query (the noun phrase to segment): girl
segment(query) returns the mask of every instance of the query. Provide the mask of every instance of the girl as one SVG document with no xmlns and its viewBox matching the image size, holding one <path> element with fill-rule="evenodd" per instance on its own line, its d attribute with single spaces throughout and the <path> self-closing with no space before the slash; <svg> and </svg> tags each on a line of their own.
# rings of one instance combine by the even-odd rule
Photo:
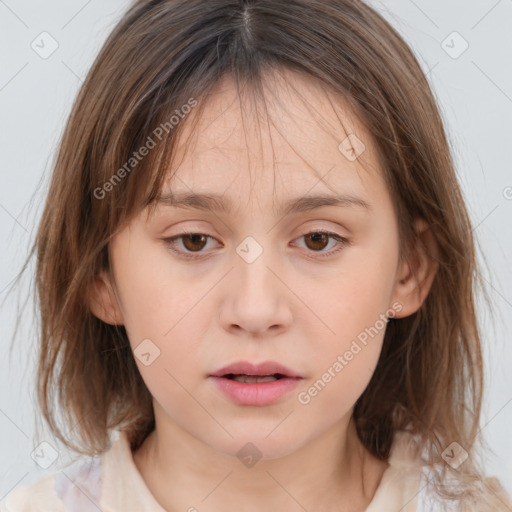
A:
<svg viewBox="0 0 512 512">
<path fill-rule="evenodd" d="M 42 413 L 58 439 L 79 454 L 92 456 L 48 473 L 34 484 L 20 486 L 9 495 L 6 506 L 9 511 L 248 511 L 508 511 L 512 505 L 496 478 L 486 478 L 477 460 L 481 442 L 479 425 L 483 378 L 479 328 L 474 307 L 476 270 L 473 234 L 455 173 L 442 121 L 428 83 L 410 48 L 377 12 L 355 0 L 144 0 L 134 4 L 108 38 L 80 91 L 65 131 L 33 251 L 38 255 L 36 281 L 41 318 L 38 395 Z M 61 428 L 54 402 L 55 394 L 65 419 Z"/>
</svg>

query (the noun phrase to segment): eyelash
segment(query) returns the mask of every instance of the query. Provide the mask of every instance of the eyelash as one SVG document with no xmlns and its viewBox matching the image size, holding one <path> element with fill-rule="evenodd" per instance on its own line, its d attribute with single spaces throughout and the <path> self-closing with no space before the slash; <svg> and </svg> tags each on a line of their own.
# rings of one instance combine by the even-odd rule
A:
<svg viewBox="0 0 512 512">
<path fill-rule="evenodd" d="M 171 246 L 175 245 L 176 241 L 186 236 L 193 235 L 203 235 L 209 238 L 214 238 L 206 234 L 194 231 L 185 231 L 172 237 L 164 238 L 163 240 L 166 246 L 172 251 L 180 255 L 181 257 L 189 259 L 199 259 L 204 257 L 204 252 L 190 252 L 177 250 Z M 317 251 L 307 251 L 309 252 L 318 253 L 318 257 L 326 257 L 331 256 L 343 249 L 345 246 L 349 245 L 349 240 L 335 233 L 321 229 L 319 230 L 311 230 L 298 238 L 302 238 L 308 235 L 315 234 L 322 234 L 327 235 L 331 238 L 335 239 L 338 243 L 338 247 L 327 252 Z"/>
</svg>

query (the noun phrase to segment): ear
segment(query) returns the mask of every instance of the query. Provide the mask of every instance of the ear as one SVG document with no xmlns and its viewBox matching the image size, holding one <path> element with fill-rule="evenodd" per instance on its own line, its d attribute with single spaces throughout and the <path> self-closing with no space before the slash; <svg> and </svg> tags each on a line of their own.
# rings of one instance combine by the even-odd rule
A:
<svg viewBox="0 0 512 512">
<path fill-rule="evenodd" d="M 396 276 L 393 292 L 393 300 L 401 303 L 402 309 L 394 315 L 395 318 L 403 318 L 409 316 L 417 311 L 421 306 L 427 297 L 439 265 L 438 262 L 438 248 L 435 238 L 428 225 L 424 219 L 418 218 L 414 224 L 414 230 L 418 237 L 415 243 L 411 241 L 410 251 L 405 261 L 400 264 Z"/>
<path fill-rule="evenodd" d="M 106 323 L 113 325 L 123 325 L 124 321 L 114 289 L 110 277 L 106 271 L 102 270 L 98 276 L 96 276 L 87 293 L 88 299 L 88 304 L 93 314 L 98 318 Z"/>
</svg>

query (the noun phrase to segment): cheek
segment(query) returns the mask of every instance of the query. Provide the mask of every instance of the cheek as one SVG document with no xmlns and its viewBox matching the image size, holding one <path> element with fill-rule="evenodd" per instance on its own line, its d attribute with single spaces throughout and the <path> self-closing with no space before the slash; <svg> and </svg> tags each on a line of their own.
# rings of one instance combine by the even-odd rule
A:
<svg viewBox="0 0 512 512">
<path fill-rule="evenodd" d="M 353 250 L 341 264 L 339 272 L 333 278 L 326 280 L 318 297 L 318 309 L 326 319 L 326 323 L 336 334 L 336 338 L 342 343 L 346 342 L 348 338 L 354 338 L 366 328 L 373 326 L 389 310 L 393 287 L 393 282 L 395 267 L 395 257 L 392 250 L 388 252 L 372 250 L 361 247 Z"/>
<path fill-rule="evenodd" d="M 134 342 L 141 338 L 153 338 L 165 344 L 173 335 L 175 330 L 186 317 L 193 312 L 194 304 L 198 305 L 201 294 L 200 281 L 192 279 L 185 280 L 180 272 L 180 266 L 172 263 L 170 258 L 165 249 L 156 244 L 142 241 L 136 245 L 132 244 L 123 254 L 116 272 L 121 297 L 124 323 L 131 340 Z"/>
<path fill-rule="evenodd" d="M 199 337 L 197 330 L 201 327 L 192 319 L 197 318 L 197 312 L 203 306 L 197 301 L 202 293 L 180 280 L 174 269 L 161 257 L 154 257 L 143 262 L 139 261 L 135 258 L 126 260 L 125 273 L 120 279 L 125 284 L 121 292 L 125 326 L 136 363 L 142 378 L 154 399 L 175 411 L 188 411 L 192 405 L 190 397 L 183 389 L 192 389 L 190 368 L 198 365 L 194 362 L 195 346 Z"/>
<path fill-rule="evenodd" d="M 316 294 L 316 301 L 310 296 L 325 325 L 321 328 L 325 335 L 310 333 L 311 339 L 315 339 L 314 365 L 317 370 L 314 387 L 307 392 L 308 396 L 317 393 L 324 397 L 317 402 L 327 405 L 332 400 L 341 406 L 354 403 L 367 386 L 378 362 L 387 325 L 386 316 L 393 316 L 393 310 L 390 303 L 397 253 L 393 246 L 386 246 L 381 240 L 376 239 L 372 246 L 354 248 L 344 261 L 336 278 L 328 280 L 320 293 Z"/>
<path fill-rule="evenodd" d="M 335 334 L 328 332 L 323 336 L 315 335 L 315 346 L 311 354 L 310 362 L 315 370 L 314 374 L 302 388 L 297 397 L 299 403 L 305 405 L 312 404 L 334 420 L 351 408 L 361 395 L 369 383 L 379 359 L 387 323 L 385 317 L 386 310 L 380 308 L 381 301 L 371 295 L 350 300 L 339 297 L 337 306 L 327 320 Z M 352 289 L 348 286 L 345 290 L 350 296 Z M 361 291 L 361 287 L 355 287 L 354 291 Z"/>
<path fill-rule="evenodd" d="M 157 398 L 159 393 L 170 393 L 179 401 L 181 396 L 186 401 L 180 384 L 190 389 L 194 377 L 191 368 L 198 368 L 197 352 L 212 315 L 211 304 L 204 292 L 211 288 L 218 280 L 218 276 L 211 276 L 211 285 L 191 274 L 187 278 L 181 266 L 172 261 L 167 251 L 156 244 L 132 243 L 127 248 L 119 248 L 120 261 L 115 270 L 122 302 L 123 315 L 125 327 L 140 373 L 151 393 Z"/>
</svg>

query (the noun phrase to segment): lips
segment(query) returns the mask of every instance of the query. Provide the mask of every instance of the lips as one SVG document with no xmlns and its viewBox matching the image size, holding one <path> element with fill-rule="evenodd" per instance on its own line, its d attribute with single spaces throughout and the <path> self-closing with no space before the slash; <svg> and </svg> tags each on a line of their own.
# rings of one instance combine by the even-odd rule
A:
<svg viewBox="0 0 512 512">
<path fill-rule="evenodd" d="M 212 383 L 231 401 L 240 406 L 268 406 L 289 397 L 292 390 L 296 388 L 303 377 L 298 373 L 278 363 L 269 361 L 258 364 L 242 361 L 225 366 L 209 376 Z"/>
<path fill-rule="evenodd" d="M 268 377 L 274 377 L 275 379 L 288 378 L 303 378 L 300 374 L 289 368 L 276 362 L 268 361 L 258 364 L 254 364 L 247 361 L 240 361 L 221 368 L 209 376 L 222 377 L 239 380 L 244 377 L 248 377 L 247 381 L 253 381 L 255 376 L 263 378 Z"/>
</svg>

